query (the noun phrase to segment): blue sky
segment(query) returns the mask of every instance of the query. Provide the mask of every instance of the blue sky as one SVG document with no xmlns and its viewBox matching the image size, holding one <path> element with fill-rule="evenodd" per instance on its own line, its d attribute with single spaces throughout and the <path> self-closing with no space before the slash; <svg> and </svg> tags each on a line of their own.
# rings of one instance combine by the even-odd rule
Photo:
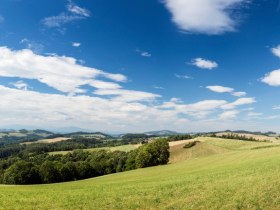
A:
<svg viewBox="0 0 280 210">
<path fill-rule="evenodd" d="M 280 8 L 277 0 L 139 0 L 125 0 L 119 1 L 99 0 L 83 1 L 51 0 L 47 1 L 29 0 L 2 0 L 0 6 L 0 128 L 38 128 L 53 129 L 67 127 L 77 127 L 96 131 L 115 132 L 137 132 L 166 129 L 184 132 L 207 131 L 230 129 L 244 129 L 256 131 L 280 131 L 278 124 L 280 117 L 280 55 Z"/>
</svg>

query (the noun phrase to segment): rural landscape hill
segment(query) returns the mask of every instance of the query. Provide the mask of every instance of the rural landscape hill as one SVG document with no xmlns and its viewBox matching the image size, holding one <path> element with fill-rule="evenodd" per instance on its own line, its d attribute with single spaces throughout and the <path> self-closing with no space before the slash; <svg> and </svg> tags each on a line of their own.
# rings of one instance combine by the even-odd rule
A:
<svg viewBox="0 0 280 210">
<path fill-rule="evenodd" d="M 95 209 L 204 209 L 206 205 L 209 209 L 280 209 L 280 203 L 278 192 L 280 185 L 278 181 L 280 170 L 280 142 L 246 141 L 207 137 L 198 137 L 194 139 L 170 142 L 170 164 L 163 166 L 159 166 L 119 173 L 91 179 L 57 184 L 25 186 L 0 186 L 0 208 L 21 209 Z M 187 148 L 183 147 L 190 142 L 197 142 L 194 146 Z"/>
</svg>

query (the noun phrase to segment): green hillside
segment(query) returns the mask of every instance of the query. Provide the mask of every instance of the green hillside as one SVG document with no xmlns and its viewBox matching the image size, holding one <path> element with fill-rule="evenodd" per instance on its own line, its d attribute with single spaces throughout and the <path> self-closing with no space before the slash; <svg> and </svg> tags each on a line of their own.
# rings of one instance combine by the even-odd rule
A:
<svg viewBox="0 0 280 210">
<path fill-rule="evenodd" d="M 115 174 L 81 181 L 46 185 L 22 186 L 0 186 L 0 209 L 280 209 L 280 198 L 279 194 L 280 184 L 280 150 L 279 143 L 252 142 L 205 138 L 197 138 L 201 142 L 189 149 L 185 149 L 178 145 L 176 149 L 171 148 L 171 160 L 176 163 Z"/>
</svg>

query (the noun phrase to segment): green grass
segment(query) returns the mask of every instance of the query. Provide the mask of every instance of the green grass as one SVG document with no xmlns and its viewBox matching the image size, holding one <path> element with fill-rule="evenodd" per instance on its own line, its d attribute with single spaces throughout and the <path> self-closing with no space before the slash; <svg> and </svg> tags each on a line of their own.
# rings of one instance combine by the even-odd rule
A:
<svg viewBox="0 0 280 210">
<path fill-rule="evenodd" d="M 185 156 L 186 160 L 181 160 L 176 163 L 172 164 L 125 172 L 81 181 L 47 185 L 21 186 L 0 186 L 0 209 L 226 209 L 280 209 L 280 147 L 264 147 L 268 145 L 276 145 L 271 143 L 247 142 L 205 138 L 199 138 L 200 144 L 188 149 L 183 149 L 186 153 L 196 149 L 200 151 L 206 150 L 215 152 L 202 153 L 198 152 L 194 155 Z M 252 149 L 250 148 L 264 146 L 262 149 Z M 174 151 L 181 155 L 179 147 Z"/>
<path fill-rule="evenodd" d="M 131 145 L 120 145 L 122 146 L 110 147 L 103 147 L 97 148 L 83 149 L 83 151 L 90 151 L 88 152 L 100 150 L 117 151 L 123 151 L 128 152 L 136 148 L 135 146 Z M 60 154 L 64 155 L 72 151 L 58 151 L 56 152 L 51 152 L 48 154 L 53 155 Z"/>
</svg>

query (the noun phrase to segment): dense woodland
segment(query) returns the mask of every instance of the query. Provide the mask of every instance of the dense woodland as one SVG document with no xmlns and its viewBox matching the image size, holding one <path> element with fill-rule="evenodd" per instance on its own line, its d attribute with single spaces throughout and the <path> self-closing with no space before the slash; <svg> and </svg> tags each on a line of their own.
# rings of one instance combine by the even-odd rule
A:
<svg viewBox="0 0 280 210">
<path fill-rule="evenodd" d="M 50 155 L 46 153 L 39 154 L 37 153 L 31 153 L 26 150 L 16 155 L 14 155 L 0 161 L 0 182 L 4 184 L 29 184 L 52 183 L 70 181 L 83 179 L 119 172 L 152 166 L 167 164 L 169 159 L 169 146 L 166 140 L 161 139 L 142 146 L 130 152 L 124 152 L 118 151 L 110 152 L 102 150 L 91 152 L 85 152 L 81 150 L 76 150 L 65 155 Z"/>
</svg>

